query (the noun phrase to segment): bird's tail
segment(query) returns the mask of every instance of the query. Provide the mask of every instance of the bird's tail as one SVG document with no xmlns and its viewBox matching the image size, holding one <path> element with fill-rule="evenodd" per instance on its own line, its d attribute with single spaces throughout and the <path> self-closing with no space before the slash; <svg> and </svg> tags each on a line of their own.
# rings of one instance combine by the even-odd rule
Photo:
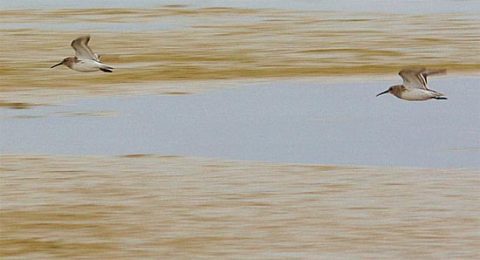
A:
<svg viewBox="0 0 480 260">
<path fill-rule="evenodd" d="M 429 91 L 435 96 L 431 97 L 434 99 L 442 100 L 446 100 L 448 98 L 443 95 L 445 94 L 432 90 Z"/>
<path fill-rule="evenodd" d="M 101 70 L 101 71 L 110 73 L 114 71 L 113 70 L 114 68 L 110 66 L 103 64 L 102 63 L 99 69 Z"/>
<path fill-rule="evenodd" d="M 111 73 L 113 72 L 113 70 L 104 68 L 100 68 L 101 71 Z"/>
</svg>

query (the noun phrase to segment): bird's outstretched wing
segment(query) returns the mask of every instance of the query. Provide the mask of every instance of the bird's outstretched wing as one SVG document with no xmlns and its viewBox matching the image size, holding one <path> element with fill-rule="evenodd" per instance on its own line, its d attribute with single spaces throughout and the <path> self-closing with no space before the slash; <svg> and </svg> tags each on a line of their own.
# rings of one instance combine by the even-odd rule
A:
<svg viewBox="0 0 480 260">
<path fill-rule="evenodd" d="M 78 59 L 87 59 L 94 60 L 100 62 L 99 59 L 98 55 L 96 54 L 89 48 L 88 43 L 90 39 L 89 35 L 85 36 L 82 36 L 72 41 L 71 45 L 74 50 L 75 50 L 76 54 L 75 54 Z"/>
<path fill-rule="evenodd" d="M 442 74 L 446 74 L 447 70 L 446 69 L 432 70 L 426 70 L 426 69 L 421 73 L 424 78 L 425 78 L 425 82 L 427 82 L 427 76 L 434 75 Z"/>
<path fill-rule="evenodd" d="M 427 89 L 428 91 L 427 82 L 427 76 L 438 74 L 442 74 L 446 73 L 446 69 L 438 70 L 428 70 L 425 68 L 422 68 L 418 69 L 404 69 L 399 72 L 400 77 L 402 77 L 403 81 L 403 85 L 407 88 L 412 88 Z"/>
</svg>

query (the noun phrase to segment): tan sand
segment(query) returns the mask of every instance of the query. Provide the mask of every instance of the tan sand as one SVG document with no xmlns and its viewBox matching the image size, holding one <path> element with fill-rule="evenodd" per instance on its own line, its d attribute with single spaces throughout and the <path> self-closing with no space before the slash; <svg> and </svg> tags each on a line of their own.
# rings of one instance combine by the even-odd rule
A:
<svg viewBox="0 0 480 260">
<path fill-rule="evenodd" d="M 152 9 L 81 9 L 0 11 L 0 19 L 5 29 L 0 28 L 0 42 L 4 42 L 0 56 L 0 101 L 16 102 L 20 100 L 6 100 L 1 96 L 10 91 L 37 89 L 51 89 L 74 90 L 81 93 L 87 90 L 92 93 L 105 91 L 105 87 L 125 84 L 134 89 L 136 84 L 175 81 L 186 81 L 238 79 L 253 79 L 275 77 L 308 77 L 348 75 L 395 75 L 400 68 L 414 65 L 449 69 L 449 73 L 478 73 L 480 69 L 480 46 L 476 42 L 480 41 L 480 24 L 477 16 L 456 14 L 420 15 L 405 15 L 400 14 L 286 11 L 265 9 L 211 8 L 196 8 L 181 6 L 168 6 Z M 71 71 L 64 67 L 50 69 L 51 65 L 74 53 L 69 45 L 72 40 L 82 34 L 92 34 L 90 46 L 101 55 L 104 62 L 117 68 L 113 74 L 100 73 L 88 74 Z M 64 29 L 51 29 L 53 24 L 66 25 Z M 158 87 L 160 92 L 168 94 L 173 90 Z M 130 24 L 130 30 L 118 30 L 124 24 Z M 120 89 L 110 88 L 111 93 L 115 94 Z M 108 29 L 95 29 L 106 24 Z M 33 24 L 17 28 L 17 24 Z M 163 28 L 164 24 L 171 24 L 171 28 Z M 77 26 L 89 28 L 80 31 Z M 196 92 L 186 89 L 182 93 Z"/>
<path fill-rule="evenodd" d="M 0 207 L 0 258 L 15 257 L 32 259 L 84 257 L 94 259 L 123 259 L 145 257 L 160 259 L 212 257 L 255 258 L 259 259 L 359 257 L 366 258 L 478 259 L 480 255 L 480 202 L 480 170 L 466 170 L 403 169 L 301 165 L 283 165 L 249 162 L 234 162 L 193 158 L 134 155 L 122 157 L 81 157 L 1 155 Z"/>
</svg>

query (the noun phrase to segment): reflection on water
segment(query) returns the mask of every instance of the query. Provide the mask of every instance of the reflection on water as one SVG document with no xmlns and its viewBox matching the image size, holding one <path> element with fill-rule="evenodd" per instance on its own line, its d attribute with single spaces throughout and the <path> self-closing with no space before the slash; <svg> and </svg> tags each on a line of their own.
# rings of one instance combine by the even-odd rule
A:
<svg viewBox="0 0 480 260">
<path fill-rule="evenodd" d="M 111 157 L 3 156 L 2 161 L 0 231 L 0 257 L 14 256 L 24 258 L 69 257 L 110 258 L 234 257 L 263 259 L 299 257 L 304 258 L 348 258 L 352 257 L 373 258 L 440 258 L 447 255 L 453 258 L 473 259 L 478 257 L 479 175 L 479 171 L 352 168 L 323 166 L 277 165 L 254 163 L 227 162 L 189 158 L 133 155 L 119 158 Z"/>
<path fill-rule="evenodd" d="M 54 106 L 38 107 L 28 110 L 11 110 L 3 111 L 4 118 L 0 121 L 0 129 L 8 139 L 4 140 L 1 149 L 3 153 L 44 154 L 91 154 L 112 155 L 134 153 L 172 154 L 194 156 L 249 160 L 281 162 L 360 165 L 407 166 L 437 168 L 451 167 L 458 168 L 480 168 L 480 128 L 477 77 L 432 77 L 429 82 L 433 88 L 446 94 L 449 99 L 445 101 L 407 102 L 388 95 L 375 98 L 375 94 L 401 81 L 400 76 L 387 81 L 372 81 L 361 79 L 347 83 L 327 83 L 323 79 L 301 80 L 274 80 L 262 82 L 237 84 L 235 89 L 212 91 L 194 95 L 116 97 L 77 100 Z M 226 88 L 222 83 L 218 83 L 217 89 Z"/>
</svg>

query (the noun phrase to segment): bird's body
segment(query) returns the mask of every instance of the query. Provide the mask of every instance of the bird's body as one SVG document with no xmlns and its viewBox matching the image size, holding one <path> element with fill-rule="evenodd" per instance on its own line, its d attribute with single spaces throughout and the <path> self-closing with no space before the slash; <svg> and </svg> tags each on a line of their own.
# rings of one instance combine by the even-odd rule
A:
<svg viewBox="0 0 480 260">
<path fill-rule="evenodd" d="M 437 74 L 442 74 L 446 73 L 446 70 L 428 70 L 424 68 L 415 70 L 411 69 L 405 69 L 400 71 L 399 74 L 403 80 L 403 85 L 396 85 L 391 87 L 387 90 L 378 94 L 377 96 L 388 93 L 390 93 L 398 98 L 410 101 L 421 101 L 431 99 L 447 99 L 443 94 L 433 90 L 429 89 L 427 85 L 427 76 Z"/>
<path fill-rule="evenodd" d="M 78 59 L 73 62 L 72 62 L 65 64 L 68 67 L 74 70 L 81 72 L 93 72 L 104 69 L 105 70 L 111 70 L 112 68 L 98 61 L 92 60 L 78 60 Z"/>
<path fill-rule="evenodd" d="M 440 93 L 432 90 L 427 89 L 411 88 L 406 88 L 405 86 L 401 85 L 396 85 L 391 87 L 392 89 L 390 93 L 398 98 L 410 101 L 420 101 L 427 100 L 433 98 L 439 98 L 444 99 L 442 98 L 443 94 Z"/>
<path fill-rule="evenodd" d="M 89 48 L 88 43 L 90 39 L 90 36 L 82 36 L 72 41 L 71 45 L 76 53 L 76 57 L 68 57 L 64 59 L 59 63 L 52 66 L 51 68 L 53 68 L 60 65 L 64 65 L 68 67 L 73 70 L 81 72 L 96 72 L 94 71 L 112 72 L 113 67 L 104 64 L 100 61 L 99 56 L 95 53 Z"/>
</svg>

